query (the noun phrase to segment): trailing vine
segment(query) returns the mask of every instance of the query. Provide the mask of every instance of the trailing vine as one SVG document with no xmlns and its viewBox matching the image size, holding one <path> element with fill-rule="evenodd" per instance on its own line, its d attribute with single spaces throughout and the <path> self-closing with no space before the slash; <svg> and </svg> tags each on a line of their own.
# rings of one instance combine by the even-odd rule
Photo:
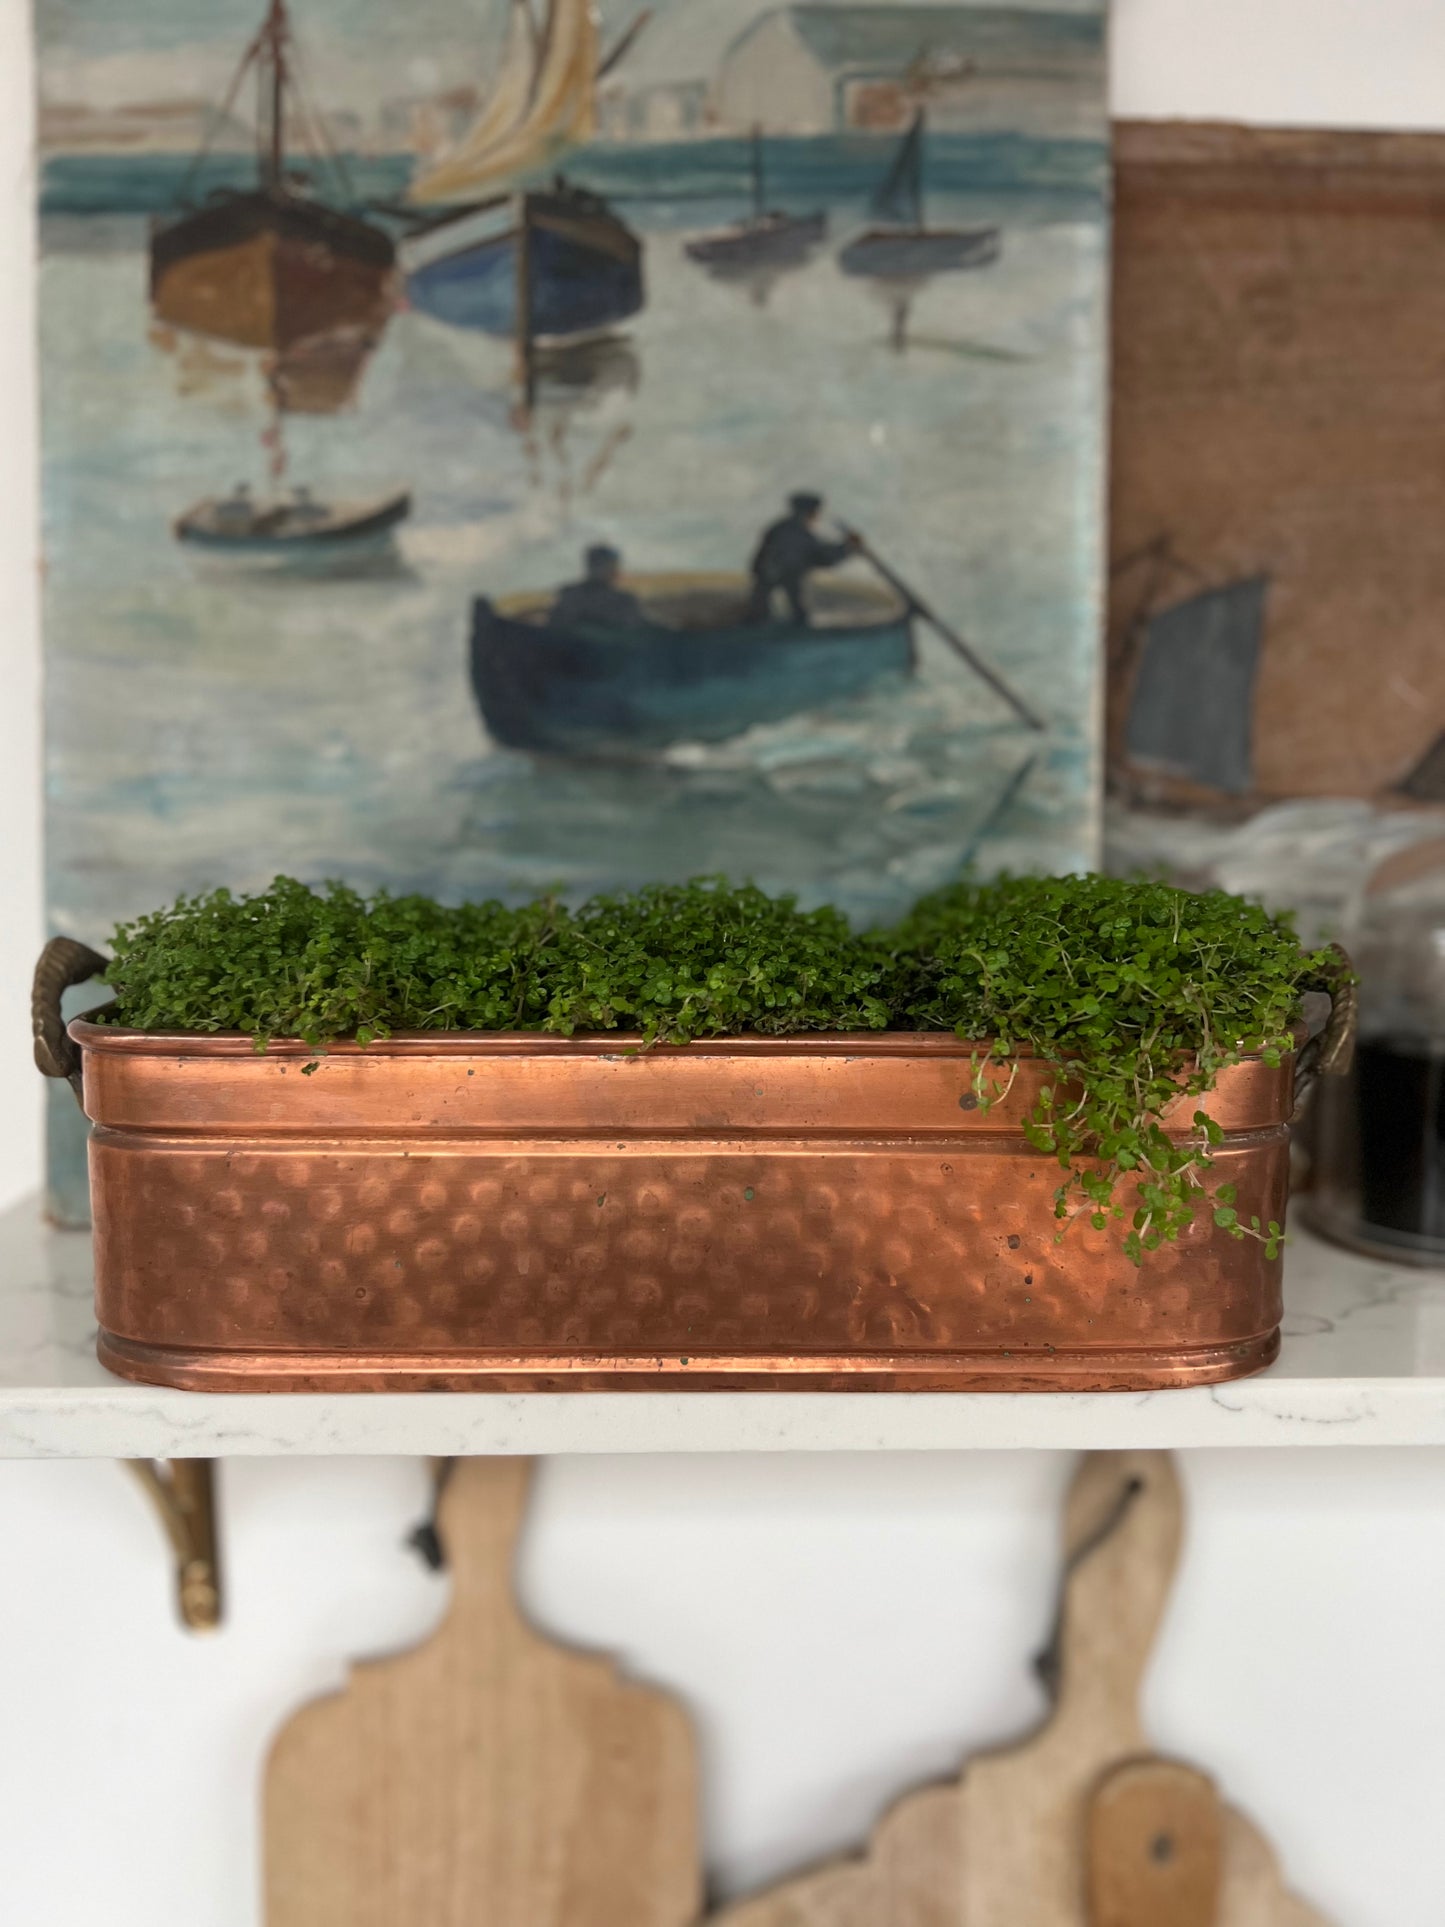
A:
<svg viewBox="0 0 1445 1927">
<path fill-rule="evenodd" d="M 1044 1086 L 1024 1129 L 1034 1148 L 1056 1160 L 1063 1173 L 1054 1208 L 1063 1225 L 1082 1215 L 1097 1229 L 1128 1215 L 1123 1248 L 1133 1262 L 1180 1235 L 1205 1199 L 1204 1178 L 1222 1132 L 1202 1108 L 1192 1112 L 1193 1135 L 1170 1137 L 1163 1116 L 1211 1090 L 1221 1070 L 1254 1053 L 1274 1065 L 1292 1047 L 1302 991 L 1337 984 L 1341 967 L 1337 952 L 1302 952 L 1287 921 L 1222 890 L 1193 894 L 1158 883 L 1089 877 L 1003 879 L 955 886 L 922 901 L 893 935 L 901 956 L 918 960 L 919 976 L 908 1001 L 912 1022 L 952 1027 L 960 1036 L 991 1040 L 990 1056 L 1007 1059 L 1023 1048 L 1053 1065 L 1058 1079 Z M 1233 1188 L 1223 1184 L 1211 1196 L 1215 1223 L 1235 1237 L 1258 1236 L 1274 1256 L 1284 1232 L 1276 1221 L 1239 1220 Z M 993 1095 L 980 1077 L 981 1103 Z"/>
<path fill-rule="evenodd" d="M 1209 1092 L 1222 1069 L 1255 1052 L 1274 1064 L 1291 1047 L 1302 992 L 1339 981 L 1335 953 L 1302 951 L 1287 922 L 1219 890 L 1195 895 L 1161 884 L 1091 876 L 962 883 L 923 899 L 895 928 L 855 934 L 841 913 L 712 878 L 596 898 L 575 910 L 550 897 L 512 908 L 495 901 L 450 907 L 420 896 L 363 895 L 338 883 L 316 890 L 284 877 L 252 897 L 221 890 L 187 898 L 115 930 L 107 1020 L 145 1030 L 249 1033 L 260 1047 L 276 1036 L 298 1037 L 317 1050 L 343 1036 L 367 1043 L 397 1030 L 628 1032 L 647 1045 L 744 1032 L 946 1029 L 980 1044 L 973 1081 L 981 1104 L 995 1103 L 1012 1080 L 1003 1064 L 1026 1051 L 1055 1068 L 1024 1125 L 1029 1141 L 1062 1171 L 1054 1205 L 1062 1234 L 1077 1217 L 1099 1229 L 1127 1217 L 1122 1244 L 1132 1262 L 1180 1235 L 1206 1200 L 1205 1180 L 1220 1128 L 1198 1107 L 1188 1135 L 1169 1135 L 1182 1105 Z M 1230 1186 L 1207 1198 L 1219 1228 L 1279 1248 L 1281 1226 L 1240 1220 Z"/>
</svg>

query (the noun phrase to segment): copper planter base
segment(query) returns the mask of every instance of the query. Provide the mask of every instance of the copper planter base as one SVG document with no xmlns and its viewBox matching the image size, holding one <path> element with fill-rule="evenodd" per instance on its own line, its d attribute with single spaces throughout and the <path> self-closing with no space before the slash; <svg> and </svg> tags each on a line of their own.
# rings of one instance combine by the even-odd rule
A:
<svg viewBox="0 0 1445 1927">
<path fill-rule="evenodd" d="M 680 1391 L 1037 1393 L 1146 1391 L 1225 1382 L 1263 1370 L 1279 1355 L 1278 1328 L 1245 1343 L 1170 1351 L 1052 1352 L 1045 1358 L 984 1352 L 944 1355 L 858 1354 L 761 1360 L 755 1357 L 627 1357 L 438 1353 L 426 1355 L 234 1352 L 203 1353 L 135 1343 L 101 1332 L 96 1350 L 109 1370 L 135 1382 L 192 1391 L 270 1393 L 389 1392 L 676 1392 Z"/>
</svg>

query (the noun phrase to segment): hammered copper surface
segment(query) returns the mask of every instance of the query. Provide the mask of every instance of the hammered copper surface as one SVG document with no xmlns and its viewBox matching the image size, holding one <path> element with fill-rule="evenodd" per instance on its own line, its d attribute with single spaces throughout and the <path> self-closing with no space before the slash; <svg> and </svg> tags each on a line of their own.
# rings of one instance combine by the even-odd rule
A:
<svg viewBox="0 0 1445 1927">
<path fill-rule="evenodd" d="M 91 1151 L 102 1355 L 115 1370 L 157 1383 L 254 1389 L 735 1385 L 1035 1389 L 1143 1387 L 1229 1378 L 1268 1362 L 1278 1341 L 1280 1261 L 1215 1229 L 1209 1214 L 1137 1272 L 1121 1256 L 1117 1233 L 1075 1224 L 1059 1243 L 1051 1208 L 1058 1168 L 1029 1149 L 1018 1126 L 1046 1069 L 1023 1059 L 1009 1093 L 986 1111 L 976 1102 L 974 1051 L 951 1038 L 896 1035 L 718 1042 L 637 1053 L 624 1040 L 424 1037 L 314 1055 L 291 1043 L 257 1055 L 246 1039 L 149 1037 L 81 1023 L 87 1112 L 97 1121 Z M 1244 1215 L 1283 1218 L 1292 1067 L 1249 1062 L 1225 1074 L 1208 1106 L 1229 1135 L 1217 1158 Z"/>
</svg>

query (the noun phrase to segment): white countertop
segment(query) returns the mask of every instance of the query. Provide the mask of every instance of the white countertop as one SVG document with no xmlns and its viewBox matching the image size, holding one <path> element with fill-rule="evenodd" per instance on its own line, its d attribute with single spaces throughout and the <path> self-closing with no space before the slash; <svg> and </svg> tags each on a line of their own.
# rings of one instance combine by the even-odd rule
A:
<svg viewBox="0 0 1445 1927">
<path fill-rule="evenodd" d="M 1286 1310 L 1282 1358 L 1264 1374 L 1219 1386 L 1138 1394 L 732 1393 L 678 1392 L 533 1394 L 205 1394 L 154 1390 L 113 1379 L 94 1359 L 89 1236 L 44 1227 L 33 1203 L 0 1215 L 0 1457 L 152 1457 L 344 1454 L 448 1455 L 791 1450 L 891 1450 L 1445 1444 L 1445 1270 L 1407 1269 L 1355 1257 L 1301 1232 L 1293 1233 L 1286 1261 Z"/>
</svg>

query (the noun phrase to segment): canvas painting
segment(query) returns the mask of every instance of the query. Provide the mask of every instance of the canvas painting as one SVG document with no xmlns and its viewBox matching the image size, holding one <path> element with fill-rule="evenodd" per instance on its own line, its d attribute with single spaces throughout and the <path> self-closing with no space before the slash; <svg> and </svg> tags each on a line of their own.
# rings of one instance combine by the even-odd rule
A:
<svg viewBox="0 0 1445 1927">
<path fill-rule="evenodd" d="M 1144 123 L 1121 127 L 1118 140 L 1106 825 L 1112 862 L 1235 889 L 1294 911 L 1306 940 L 1353 939 L 1364 901 L 1405 850 L 1445 834 L 1445 657 L 1438 642 L 1445 553 L 1438 537 L 1445 501 L 1432 396 L 1437 390 L 1445 256 L 1438 244 L 1445 201 L 1445 140 L 1429 135 Z"/>
<path fill-rule="evenodd" d="M 726 0 L 38 0 L 49 902 L 53 926 L 88 940 L 185 889 L 259 886 L 276 873 L 507 899 L 722 872 L 879 920 L 966 869 L 1078 867 L 1095 856 L 1108 204 L 1103 0 L 1005 4 Z M 80 1208 L 78 1121 L 57 1106 L 52 1164 L 58 1211 Z"/>
</svg>

